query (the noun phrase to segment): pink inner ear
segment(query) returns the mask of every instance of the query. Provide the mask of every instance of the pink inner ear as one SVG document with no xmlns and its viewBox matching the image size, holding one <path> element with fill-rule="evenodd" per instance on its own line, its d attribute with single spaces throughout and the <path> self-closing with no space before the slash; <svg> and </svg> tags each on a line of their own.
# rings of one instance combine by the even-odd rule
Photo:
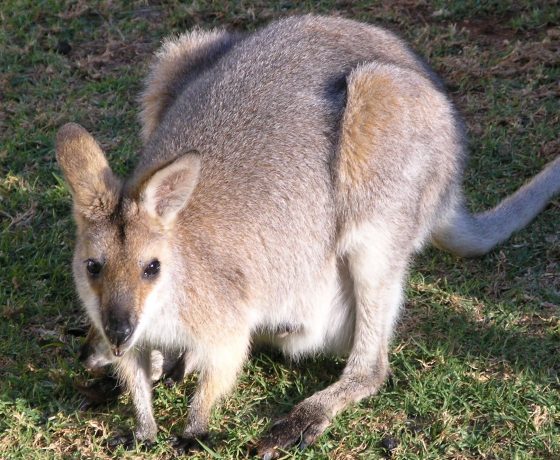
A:
<svg viewBox="0 0 560 460">
<path fill-rule="evenodd" d="M 188 155 L 179 159 L 155 173 L 148 182 L 145 191 L 145 201 L 148 211 L 165 220 L 172 218 L 186 205 L 198 181 L 199 165 L 198 158 L 192 155 Z"/>
<path fill-rule="evenodd" d="M 184 170 L 173 173 L 162 182 L 158 187 L 156 193 L 156 211 L 159 216 L 164 217 L 165 214 L 178 212 L 186 203 L 192 191 L 192 186 L 189 182 L 189 172 Z"/>
</svg>

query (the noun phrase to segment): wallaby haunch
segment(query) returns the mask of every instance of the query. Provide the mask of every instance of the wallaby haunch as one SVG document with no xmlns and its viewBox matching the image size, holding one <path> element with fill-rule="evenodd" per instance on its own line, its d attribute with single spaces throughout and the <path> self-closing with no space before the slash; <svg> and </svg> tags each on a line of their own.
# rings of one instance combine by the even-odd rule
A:
<svg viewBox="0 0 560 460">
<path fill-rule="evenodd" d="M 57 133 L 57 157 L 73 196 L 77 235 L 73 269 L 78 293 L 121 378 L 131 392 L 137 416 L 137 429 L 125 442 L 155 440 L 157 429 L 152 410 L 151 351 L 158 350 L 184 356 L 186 367 L 200 375 L 182 435 L 175 444 L 184 451 L 207 432 L 211 409 L 218 398 L 230 391 L 254 340 L 267 340 L 292 357 L 321 352 L 348 356 L 340 380 L 301 402 L 260 441 L 257 451 L 262 458 L 273 458 L 281 448 L 312 443 L 343 408 L 377 392 L 388 374 L 388 347 L 403 298 L 403 285 L 412 256 L 428 242 L 462 256 L 482 255 L 528 223 L 560 189 L 560 159 L 556 159 L 524 187 L 490 211 L 472 216 L 465 207 L 461 186 L 465 149 L 463 127 L 438 78 L 399 38 L 384 29 L 343 19 L 306 16 L 283 19 L 247 36 L 220 31 L 194 31 L 165 42 L 152 65 L 141 100 L 143 146 L 134 174 L 124 181 L 115 176 L 96 140 L 77 124 L 67 124 Z"/>
</svg>

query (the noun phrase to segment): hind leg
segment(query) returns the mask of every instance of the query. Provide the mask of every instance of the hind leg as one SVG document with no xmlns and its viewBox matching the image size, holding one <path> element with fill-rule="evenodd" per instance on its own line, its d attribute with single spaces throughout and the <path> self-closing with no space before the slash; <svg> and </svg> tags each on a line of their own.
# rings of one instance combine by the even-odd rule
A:
<svg viewBox="0 0 560 460">
<path fill-rule="evenodd" d="M 338 152 L 332 166 L 340 230 L 337 251 L 340 256 L 347 259 L 354 290 L 356 317 L 354 327 L 354 341 L 346 366 L 339 381 L 301 402 L 282 420 L 273 427 L 269 435 L 261 442 L 259 452 L 265 458 L 274 458 L 277 448 L 284 448 L 294 444 L 306 445 L 312 442 L 324 431 L 332 417 L 349 405 L 377 392 L 388 374 L 388 347 L 402 300 L 403 286 L 409 261 L 429 235 L 432 223 L 448 190 L 453 186 L 459 163 L 457 152 L 460 141 L 452 108 L 442 93 L 420 74 L 407 68 L 374 62 L 357 67 L 347 78 L 347 103 L 342 119 Z"/>
<path fill-rule="evenodd" d="M 353 283 L 356 302 L 356 316 L 354 342 L 346 366 L 340 379 L 332 385 L 299 403 L 288 415 L 273 426 L 268 435 L 259 443 L 258 453 L 261 458 L 270 459 L 278 455 L 277 449 L 283 449 L 297 444 L 302 448 L 312 443 L 328 426 L 332 417 L 352 403 L 375 394 L 383 384 L 389 372 L 388 355 L 389 343 L 402 300 L 402 293 L 408 262 L 413 252 L 412 243 L 403 245 L 401 240 L 397 243 L 396 235 L 403 234 L 389 226 L 362 225 L 348 233 L 344 254 L 347 259 Z"/>
</svg>

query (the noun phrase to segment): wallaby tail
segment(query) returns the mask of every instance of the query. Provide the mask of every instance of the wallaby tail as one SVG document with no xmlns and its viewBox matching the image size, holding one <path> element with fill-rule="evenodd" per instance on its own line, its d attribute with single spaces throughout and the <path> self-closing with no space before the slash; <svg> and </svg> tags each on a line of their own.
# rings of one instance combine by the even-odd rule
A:
<svg viewBox="0 0 560 460">
<path fill-rule="evenodd" d="M 509 238 L 511 234 L 523 228 L 544 208 L 552 197 L 560 192 L 560 157 L 551 162 L 538 174 L 513 194 L 505 199 L 492 209 L 478 214 L 471 214 L 461 200 L 437 225 L 432 236 L 432 241 L 435 246 L 462 257 L 473 257 L 485 254 L 496 246 Z"/>
</svg>

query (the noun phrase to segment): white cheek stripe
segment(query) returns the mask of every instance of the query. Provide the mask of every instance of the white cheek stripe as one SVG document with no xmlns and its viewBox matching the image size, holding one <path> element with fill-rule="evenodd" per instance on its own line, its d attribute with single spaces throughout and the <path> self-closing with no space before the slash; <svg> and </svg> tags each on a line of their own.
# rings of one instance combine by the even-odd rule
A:
<svg viewBox="0 0 560 460">
<path fill-rule="evenodd" d="M 156 280 L 156 284 L 146 298 L 142 307 L 139 320 L 132 338 L 130 344 L 132 346 L 144 337 L 147 329 L 154 327 L 154 322 L 158 323 L 158 316 L 165 315 L 165 305 L 169 304 L 172 291 L 172 286 L 169 273 L 163 274 Z"/>
<path fill-rule="evenodd" d="M 88 281 L 83 279 L 76 280 L 76 288 L 83 305 L 92 323 L 98 330 L 104 334 L 103 330 L 101 317 L 100 304 L 98 297 L 91 288 Z"/>
</svg>

